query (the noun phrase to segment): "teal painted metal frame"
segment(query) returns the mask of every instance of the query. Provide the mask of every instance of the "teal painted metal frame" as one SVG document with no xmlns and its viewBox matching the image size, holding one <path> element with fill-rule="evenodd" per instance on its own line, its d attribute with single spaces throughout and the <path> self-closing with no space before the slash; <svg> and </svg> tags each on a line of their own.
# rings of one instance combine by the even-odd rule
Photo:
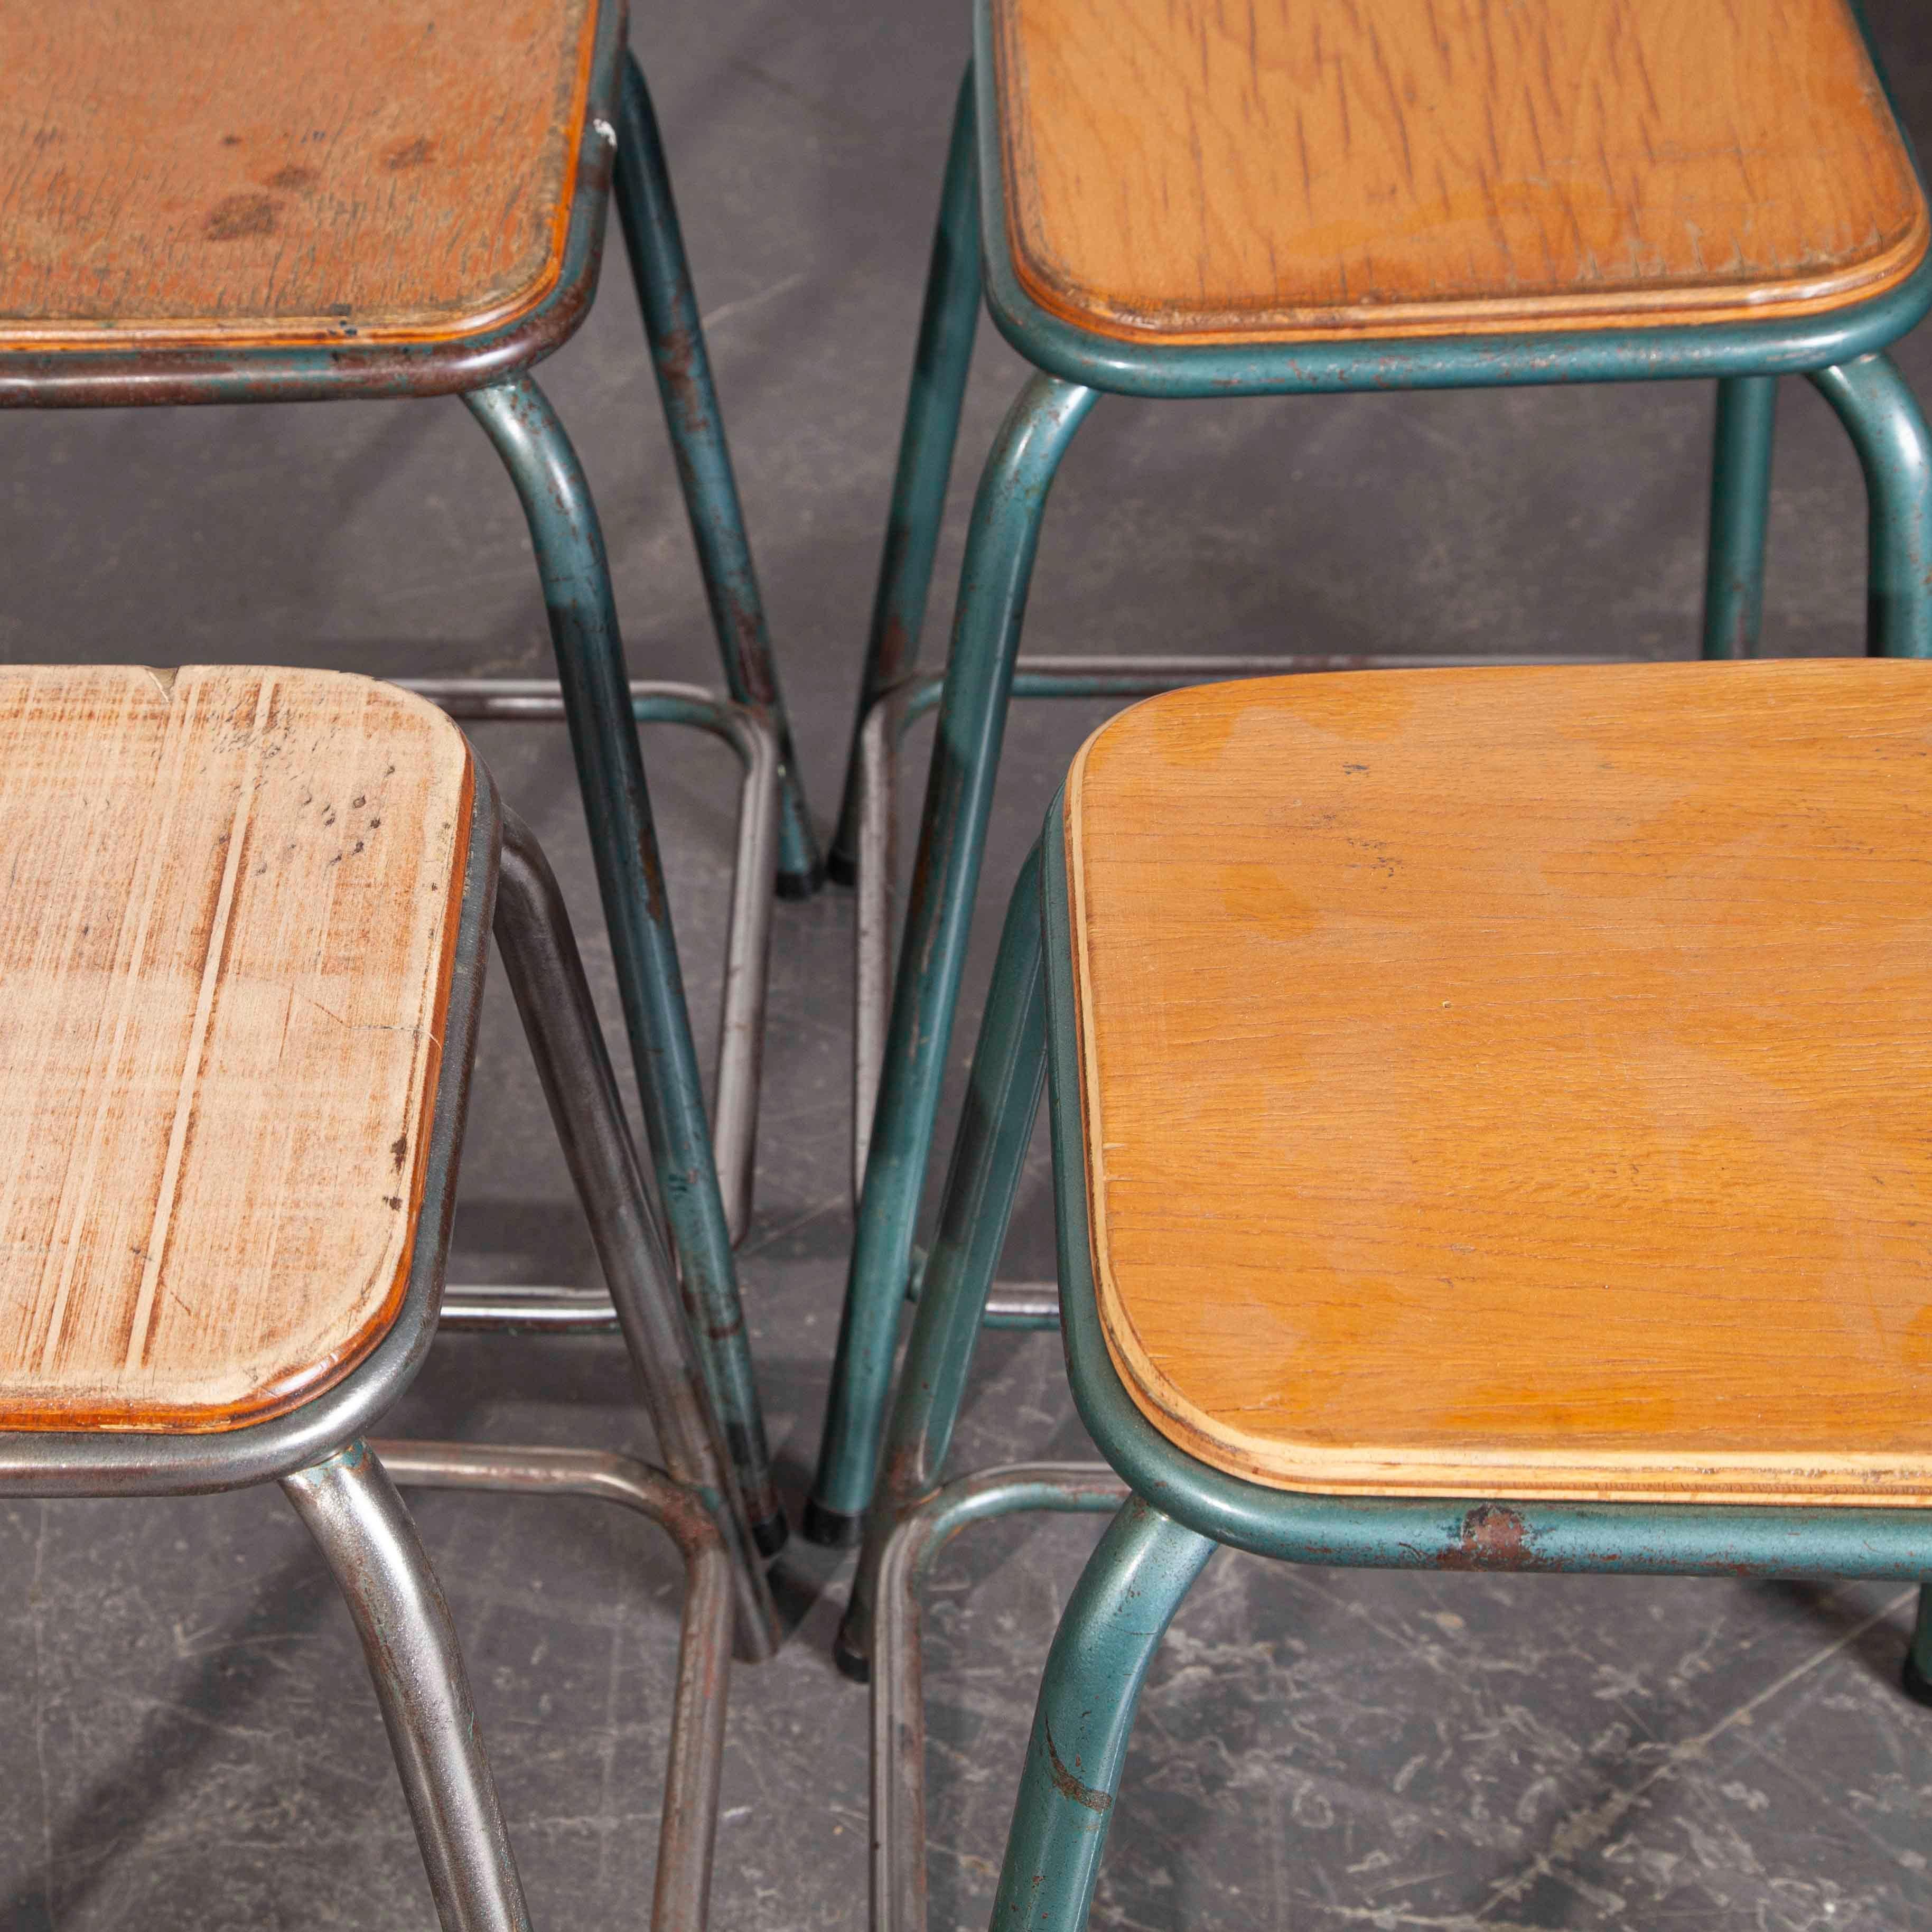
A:
<svg viewBox="0 0 1932 1932">
<path fill-rule="evenodd" d="M 1103 340 L 1040 310 L 1019 286 L 1009 257 L 1001 170 L 981 162 L 998 152 L 988 0 L 976 0 L 975 61 L 959 98 L 860 707 L 861 716 L 911 673 L 949 459 L 973 334 L 967 308 L 982 295 L 999 331 L 1033 364 L 983 468 L 969 531 L 816 1476 L 805 1516 L 806 1535 L 830 1545 L 857 1541 L 875 1478 L 902 1301 L 908 1282 L 1030 579 L 1047 499 L 1061 458 L 1100 392 L 1174 398 L 1718 378 L 1723 388 L 1714 480 L 1730 495 L 1714 502 L 1706 648 L 1726 654 L 1754 643 L 1770 448 L 1770 380 L 1787 373 L 1807 375 L 1840 415 L 1861 460 L 1870 504 L 1867 648 L 1875 654 L 1932 656 L 1932 610 L 1924 588 L 1932 562 L 1932 432 L 1884 350 L 1932 307 L 1932 257 L 1884 296 L 1826 316 L 1723 325 L 1368 343 L 1172 346 Z M 967 241 L 976 197 L 976 262 Z"/>
<path fill-rule="evenodd" d="M 1148 1421 L 1119 1380 L 1100 1324 L 1090 1255 L 1063 806 L 1058 798 L 1012 896 L 940 1222 L 899 1386 L 883 1485 L 841 1640 L 842 1662 L 860 1675 L 870 1655 L 874 1604 L 880 1647 L 874 1677 L 874 1927 L 911 1932 L 923 1925 L 922 1802 L 916 1609 L 908 1599 L 938 1545 L 970 1522 L 1021 1510 L 1094 1510 L 1111 1504 L 1106 1472 L 1078 1467 L 990 1470 L 938 1487 L 1043 1084 L 1049 1094 L 1064 1337 L 1070 1384 L 1082 1420 L 1128 1492 L 1070 1600 L 1046 1667 L 992 1922 L 1068 1931 L 1084 1924 L 1140 1688 L 1166 1626 L 1216 1544 L 1294 1562 L 1342 1567 L 1921 1580 L 1932 1576 L 1932 1510 L 1528 1503 L 1485 1499 L 1352 1498 L 1294 1493 L 1241 1480 L 1187 1456 Z M 1932 1675 L 1932 1599 L 1924 1596 L 1905 1678 L 1913 1694 Z"/>
<path fill-rule="evenodd" d="M 49 408 L 461 394 L 508 468 L 526 514 L 548 617 L 658 1181 L 678 1254 L 694 1339 L 764 1551 L 782 1546 L 787 1524 L 776 1495 L 687 1013 L 601 529 L 586 482 L 562 424 L 528 370 L 574 332 L 596 289 L 614 176 L 657 376 L 728 676 L 734 695 L 768 722 L 786 748 L 781 828 L 781 884 L 794 897 L 816 886 L 820 868 L 798 782 L 754 574 L 653 112 L 641 71 L 626 52 L 623 0 L 607 0 L 600 12 L 562 262 L 556 284 L 532 312 L 462 340 L 411 345 L 363 343 L 350 326 L 327 345 L 143 352 L 137 346 L 0 354 L 0 407 Z"/>
</svg>

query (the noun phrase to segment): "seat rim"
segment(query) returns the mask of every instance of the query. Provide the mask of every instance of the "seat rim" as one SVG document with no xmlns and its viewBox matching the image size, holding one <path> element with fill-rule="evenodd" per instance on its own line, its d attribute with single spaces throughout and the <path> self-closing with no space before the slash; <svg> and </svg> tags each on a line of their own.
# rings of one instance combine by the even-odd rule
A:
<svg viewBox="0 0 1932 1932">
<path fill-rule="evenodd" d="M 998 14 L 1009 12 L 1016 0 L 974 0 L 976 67 L 985 79 L 980 130 L 982 178 L 999 182 L 1000 221 L 984 223 L 986 260 L 1001 265 L 1002 295 L 1017 295 L 1028 311 L 1112 349 L 1157 356 L 1192 351 L 1263 357 L 1298 350 L 1383 348 L 1388 345 L 1519 336 L 1555 346 L 1592 334 L 1622 332 L 1641 339 L 1676 330 L 1797 322 L 1858 311 L 1897 292 L 1926 268 L 1932 245 L 1932 207 L 1911 138 L 1899 115 L 1868 25 L 1854 8 L 1852 21 L 1878 82 L 1886 119 L 1910 170 L 1916 193 L 1910 226 L 1892 242 L 1810 275 L 1688 283 L 1644 291 L 1639 284 L 1606 292 L 1558 292 L 1516 297 L 1496 292 L 1432 302 L 1390 299 L 1371 311 L 1314 306 L 1256 308 L 1252 322 L 1190 320 L 1180 307 L 1172 316 L 1136 307 L 1058 272 L 1028 250 L 1008 187 L 1014 161 L 1000 76 L 1004 56 Z"/>
<path fill-rule="evenodd" d="M 1232 1424 L 1225 1412 L 1204 1408 L 1163 1368 L 1133 1327 L 1133 1295 L 1113 1277 L 1105 1213 L 1092 1184 L 1100 1134 L 1090 1040 L 1076 835 L 1079 785 L 1089 751 L 1130 715 L 1121 712 L 1095 730 L 1077 756 L 1055 809 L 1048 840 L 1059 883 L 1049 898 L 1049 1022 L 1056 1056 L 1067 1031 L 1076 1072 L 1070 1125 L 1056 1120 L 1056 1187 L 1063 1170 L 1077 1177 L 1078 1198 L 1060 1197 L 1060 1219 L 1080 1225 L 1080 1268 L 1114 1378 L 1146 1424 L 1190 1460 L 1270 1492 L 1361 1497 L 1465 1494 L 1475 1480 L 1489 1493 L 1517 1501 L 1716 1505 L 1932 1507 L 1932 1450 L 1779 1446 L 1773 1430 L 1763 1448 L 1682 1448 L 1646 1442 L 1639 1430 L 1617 1447 L 1527 1442 L 1495 1448 L 1446 1436 L 1440 1442 L 1389 1447 L 1366 1436 L 1333 1445 L 1284 1432 L 1259 1436 Z M 1549 667 L 1486 674 L 1588 682 L 1660 666 Z M 1844 676 L 1926 674 L 1894 661 L 1829 660 Z M 1191 698 L 1228 701 L 1232 688 L 1223 685 L 1166 694 L 1132 709 L 1185 705 Z M 1670 666 L 1672 674 L 1736 680 L 1739 667 L 1690 664 Z M 1801 661 L 1756 666 L 1767 677 L 1818 674 L 1819 664 Z M 1338 675 L 1406 680 L 1431 675 L 1420 670 Z M 1441 675 L 1469 680 L 1486 674 L 1456 670 Z"/>
<path fill-rule="evenodd" d="M 1238 395 L 1346 393 L 1801 374 L 1836 366 L 1885 348 L 1932 312 L 1932 238 L 1902 278 L 1886 287 L 1815 313 L 1770 314 L 1696 323 L 1676 317 L 1643 326 L 1531 327 L 1516 321 L 1455 337 L 1429 333 L 1274 340 L 1189 341 L 1108 335 L 1057 314 L 1036 301 L 1022 281 L 1006 240 L 1011 230 L 1006 194 L 992 0 L 975 0 L 971 71 L 979 181 L 982 298 L 997 328 L 1015 350 L 1044 373 L 1100 391 L 1152 399 L 1193 400 Z M 1862 18 L 1858 26 L 1925 200 L 1924 173 L 1894 105 L 1875 44 Z"/>
<path fill-rule="evenodd" d="M 318 1461 L 362 1435 L 404 1392 L 428 1354 L 440 1310 L 494 910 L 502 834 L 500 800 L 487 767 L 471 752 L 472 809 L 463 860 L 463 885 L 445 1013 L 445 1030 L 424 1167 L 424 1180 L 403 1294 L 387 1322 L 368 1336 L 361 1354 L 337 1378 L 290 1406 L 224 1429 L 0 1430 L 0 1494 L 40 1497 L 202 1494 L 271 1480 Z"/>
<path fill-rule="evenodd" d="M 1205 1462 L 1171 1438 L 1141 1408 L 1119 1372 L 1100 1315 L 1087 1216 L 1087 1150 L 1075 1007 L 1064 787 L 1049 807 L 1042 835 L 1040 892 L 1046 985 L 1046 1049 L 1063 1336 L 1070 1386 L 1079 1417 L 1106 1461 L 1144 1500 L 1202 1534 L 1252 1554 L 1292 1562 L 1377 1568 L 1920 1580 L 1932 1567 L 1932 1508 L 1874 1500 L 1823 1503 L 1814 1497 L 1741 1502 L 1611 1501 L 1459 1493 L 1334 1493 L 1264 1484 Z"/>
<path fill-rule="evenodd" d="M 80 328 L 0 342 L 0 409 L 189 405 L 194 404 L 392 398 L 461 393 L 504 380 L 551 355 L 580 327 L 596 293 L 616 155 L 615 127 L 626 44 L 622 0 L 596 0 L 595 27 L 574 158 L 567 173 L 568 215 L 562 241 L 539 280 L 511 301 L 428 332 L 400 326 L 365 329 L 302 320 L 265 334 L 196 332 L 194 322 L 145 325 L 104 343 L 106 331 Z"/>
</svg>

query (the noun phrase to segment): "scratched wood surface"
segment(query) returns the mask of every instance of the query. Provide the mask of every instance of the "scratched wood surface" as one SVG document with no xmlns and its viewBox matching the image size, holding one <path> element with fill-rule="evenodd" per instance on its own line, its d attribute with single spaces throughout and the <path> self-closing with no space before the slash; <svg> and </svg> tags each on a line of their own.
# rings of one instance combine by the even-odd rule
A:
<svg viewBox="0 0 1932 1932">
<path fill-rule="evenodd" d="M 468 748 L 456 728 L 422 702 L 371 680 L 330 673 L 248 669 L 4 668 L 0 676 L 0 1428 L 220 1429 L 293 1407 L 344 1374 L 388 1328 L 405 1285 L 433 1108 L 471 795 Z"/>
<path fill-rule="evenodd" d="M 332 0 L 316 7 L 241 0 L 62 0 L 0 7 L 0 346 L 100 346 L 103 336 L 176 345 L 204 341 L 448 339 L 508 321 L 540 302 L 559 275 L 586 96 L 596 0 Z"/>
<path fill-rule="evenodd" d="M 1168 1435 L 1211 1463 L 1285 1487 L 1391 1493 L 1932 1503 L 1932 664 L 1842 660 L 1356 674 L 1208 687 L 1144 704 L 1096 734 L 1070 779 L 1069 848 L 1098 1294 L 1112 1349 L 1134 1399 Z"/>
<path fill-rule="evenodd" d="M 1021 283 L 1042 307 L 1102 334 L 1183 342 L 1562 328 L 1814 312 L 1874 295 L 1904 278 L 1925 253 L 1925 204 L 1844 0 L 981 0 L 992 8 L 1010 245 Z"/>
</svg>

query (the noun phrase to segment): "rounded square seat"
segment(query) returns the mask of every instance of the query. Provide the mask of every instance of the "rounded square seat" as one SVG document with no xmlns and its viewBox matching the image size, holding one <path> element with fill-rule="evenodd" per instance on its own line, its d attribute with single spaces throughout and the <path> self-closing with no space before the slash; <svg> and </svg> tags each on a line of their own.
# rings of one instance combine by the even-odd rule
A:
<svg viewBox="0 0 1932 1932">
<path fill-rule="evenodd" d="M 62 0 L 60 5 L 0 8 L 0 178 L 6 179 L 6 247 L 0 251 L 0 349 L 186 348 L 272 344 L 451 341 L 508 324 L 541 304 L 560 278 L 590 82 L 597 0 L 332 0 L 322 7 L 262 6 L 256 0 Z"/>
<path fill-rule="evenodd" d="M 1366 1494 L 1720 1502 L 1932 1503 L 1932 665 L 1858 660 L 1364 674 L 1199 688 L 1142 704 L 1095 734 L 1068 779 L 1066 833 L 1090 1240 L 1100 1313 L 1113 1361 L 1135 1403 L 1172 1440 L 1213 1466 L 1281 1488 Z"/>
<path fill-rule="evenodd" d="M 449 996 L 473 784 L 467 742 L 440 711 L 392 686 L 339 674 L 254 668 L 48 668 L 0 669 L 0 1430 L 224 1430 L 289 1412 L 341 1378 L 387 1332 L 406 1287 Z"/>
<path fill-rule="evenodd" d="M 1156 346 L 1568 330 L 1804 316 L 1872 299 L 1904 280 L 1925 255 L 1929 226 L 1924 198 L 1846 0 L 1785 0 L 1742 8 L 1664 0 L 1564 0 L 1561 4 L 1336 0 L 980 0 L 989 10 L 1008 247 L 1021 286 L 1044 310 L 1097 335 Z"/>
</svg>

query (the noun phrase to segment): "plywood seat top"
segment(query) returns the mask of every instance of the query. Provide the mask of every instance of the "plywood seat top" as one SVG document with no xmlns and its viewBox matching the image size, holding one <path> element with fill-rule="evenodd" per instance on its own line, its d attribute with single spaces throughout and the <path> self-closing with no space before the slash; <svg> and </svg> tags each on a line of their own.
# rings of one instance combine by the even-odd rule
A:
<svg viewBox="0 0 1932 1932">
<path fill-rule="evenodd" d="M 320 672 L 242 668 L 4 668 L 0 676 L 0 1429 L 209 1431 L 289 1411 L 340 1378 L 392 1324 L 407 1280 L 448 1002 L 472 797 L 470 755 L 460 732 L 423 701 L 370 680 Z"/>
<path fill-rule="evenodd" d="M 1095 1289 L 1111 1354 L 1132 1400 L 1171 1439 L 1213 1465 L 1282 1488 L 1390 1495 L 1932 1504 L 1932 664 L 1850 660 L 1359 674 L 1214 686 L 1154 699 L 1120 716 L 1089 741 L 1068 781 L 1066 836 Z"/>
<path fill-rule="evenodd" d="M 1020 286 L 1041 308 L 1094 334 L 1153 344 L 1262 342 L 1636 326 L 1820 313 L 1876 296 L 1905 279 L 1924 255 L 1929 230 L 1924 199 L 1846 0 L 1756 0 L 1746 7 L 1660 0 L 980 0 L 989 9 L 1009 248 Z"/>
<path fill-rule="evenodd" d="M 538 304 L 559 280 L 586 106 L 598 0 L 332 0 L 322 6 L 266 5 L 250 0 L 64 0 L 0 9 L 0 349 L 460 340 L 510 321 Z"/>
</svg>

